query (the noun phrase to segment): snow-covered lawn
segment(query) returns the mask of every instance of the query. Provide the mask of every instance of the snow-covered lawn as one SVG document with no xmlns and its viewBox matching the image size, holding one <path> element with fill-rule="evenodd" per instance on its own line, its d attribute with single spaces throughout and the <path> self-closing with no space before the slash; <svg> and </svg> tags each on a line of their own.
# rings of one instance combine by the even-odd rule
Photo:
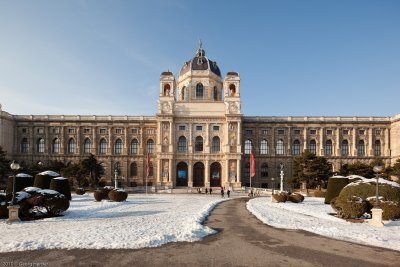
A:
<svg viewBox="0 0 400 267">
<path fill-rule="evenodd" d="M 301 229 L 331 238 L 364 244 L 388 248 L 396 250 L 400 250 L 400 221 L 395 221 L 385 222 L 384 228 L 377 228 L 369 225 L 368 220 L 363 223 L 351 223 L 328 214 L 334 212 L 330 205 L 324 205 L 324 198 L 305 198 L 304 202 L 297 204 L 289 202 L 283 203 L 272 203 L 270 197 L 263 197 L 250 200 L 247 204 L 248 210 L 264 223 L 278 228 L 295 229 Z"/>
<path fill-rule="evenodd" d="M 43 249 L 61 249 L 84 248 L 89 249 L 112 248 L 133 248 L 154 247 L 170 242 L 199 240 L 215 231 L 201 224 L 214 206 L 222 200 L 218 195 L 129 195 L 127 201 L 119 203 L 106 201 L 94 202 L 93 194 L 81 196 L 74 195 L 69 210 L 61 217 L 10 224 L 6 224 L 4 220 L 0 220 L 1 245 L 0 252 Z"/>
</svg>

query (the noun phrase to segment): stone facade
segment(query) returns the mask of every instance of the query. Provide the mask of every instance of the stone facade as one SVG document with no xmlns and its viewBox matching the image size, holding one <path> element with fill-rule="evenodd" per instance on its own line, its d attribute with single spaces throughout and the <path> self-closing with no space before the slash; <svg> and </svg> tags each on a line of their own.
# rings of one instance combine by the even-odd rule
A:
<svg viewBox="0 0 400 267">
<path fill-rule="evenodd" d="M 216 62 L 209 60 L 201 46 L 196 51 L 194 58 L 184 63 L 177 81 L 171 72 L 163 72 L 160 77 L 160 88 L 157 114 L 153 116 L 100 116 L 42 115 L 38 116 L 12 115 L 0 109 L 0 142 L 11 158 L 27 164 L 59 160 L 65 163 L 76 162 L 93 153 L 105 168 L 104 180 L 110 184 L 114 178 L 114 170 L 117 166 L 124 186 L 139 186 L 148 183 L 159 188 L 184 187 L 210 187 L 229 186 L 235 188 L 250 184 L 250 171 L 249 165 L 250 150 L 254 150 L 256 166 L 256 173 L 251 182 L 254 187 L 271 187 L 273 177 L 277 182 L 281 163 L 285 167 L 285 178 L 292 177 L 293 158 L 306 149 L 326 158 L 333 164 L 333 171 L 338 171 L 343 164 L 358 161 L 369 162 L 376 158 L 382 158 L 386 164 L 393 164 L 400 156 L 400 115 L 388 117 L 246 117 L 241 114 L 240 87 L 240 75 L 236 72 L 228 72 L 223 79 Z M 147 178 L 147 154 L 150 160 L 150 174 Z"/>
</svg>

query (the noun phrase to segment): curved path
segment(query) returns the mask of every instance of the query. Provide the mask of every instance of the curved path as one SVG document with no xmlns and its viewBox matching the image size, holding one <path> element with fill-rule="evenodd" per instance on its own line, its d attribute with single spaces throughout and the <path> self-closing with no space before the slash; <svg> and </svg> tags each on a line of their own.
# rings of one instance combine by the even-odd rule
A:
<svg viewBox="0 0 400 267">
<path fill-rule="evenodd" d="M 134 250 L 51 250 L 0 253 L 0 266 L 25 266 L 30 263 L 43 264 L 34 266 L 211 266 L 333 266 L 375 266 L 399 266 L 400 260 L 400 252 L 381 248 L 364 246 L 330 239 L 312 234 L 304 231 L 275 229 L 262 223 L 245 208 L 247 197 L 223 202 L 216 207 L 205 223 L 208 226 L 217 229 L 220 233 L 207 237 L 200 242 L 188 243 L 173 243 L 157 248 L 149 248 Z M 10 262 L 14 265 L 4 265 Z"/>
</svg>

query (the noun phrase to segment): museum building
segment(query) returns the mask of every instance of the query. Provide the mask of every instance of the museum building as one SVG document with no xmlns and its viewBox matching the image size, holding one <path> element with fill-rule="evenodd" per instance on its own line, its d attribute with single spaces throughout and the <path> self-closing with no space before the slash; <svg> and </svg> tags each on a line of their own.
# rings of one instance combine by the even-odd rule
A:
<svg viewBox="0 0 400 267">
<path fill-rule="evenodd" d="M 270 188 L 274 179 L 279 183 L 280 166 L 284 166 L 285 180 L 292 176 L 293 159 L 307 149 L 319 156 L 324 156 L 332 163 L 333 171 L 338 171 L 343 164 L 361 161 L 368 163 L 377 158 L 382 159 L 387 165 L 392 164 L 400 157 L 400 114 L 390 117 L 308 117 L 244 116 L 241 112 L 241 90 L 239 73 L 230 70 L 223 78 L 217 63 L 207 58 L 205 52 L 200 44 L 193 58 L 182 65 L 178 79 L 169 71 L 161 73 L 158 106 L 158 113 L 154 116 L 40 115 L 12 115 L 0 109 L 0 144 L 11 158 L 27 164 L 57 160 L 66 163 L 75 163 L 92 154 L 101 162 L 105 169 L 104 181 L 111 184 L 114 180 L 114 170 L 118 169 L 119 173 L 118 180 L 126 187 L 142 186 L 146 183 L 157 188 L 200 187 L 217 187 L 221 186 L 237 188 L 250 184 L 250 152 L 254 150 L 256 173 L 251 180 L 252 186 Z M 149 175 L 147 178 L 147 165 L 149 165 Z"/>
</svg>

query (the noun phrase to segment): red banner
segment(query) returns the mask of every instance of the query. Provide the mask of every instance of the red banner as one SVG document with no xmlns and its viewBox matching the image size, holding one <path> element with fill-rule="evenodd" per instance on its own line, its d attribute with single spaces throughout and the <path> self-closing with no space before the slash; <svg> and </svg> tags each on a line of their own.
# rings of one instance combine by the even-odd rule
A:
<svg viewBox="0 0 400 267">
<path fill-rule="evenodd" d="M 254 177 L 255 175 L 255 163 L 254 154 L 253 150 L 251 150 L 250 159 L 250 177 Z"/>
</svg>

